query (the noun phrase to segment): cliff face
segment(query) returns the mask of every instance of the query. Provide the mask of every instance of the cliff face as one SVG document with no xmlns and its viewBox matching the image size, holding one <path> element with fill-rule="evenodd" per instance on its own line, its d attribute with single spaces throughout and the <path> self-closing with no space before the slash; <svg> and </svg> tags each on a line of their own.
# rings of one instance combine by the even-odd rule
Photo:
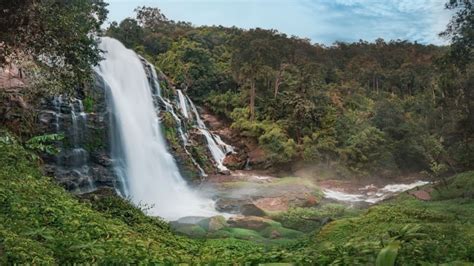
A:
<svg viewBox="0 0 474 266">
<path fill-rule="evenodd" d="M 100 187 L 107 187 L 118 188 L 123 187 L 113 165 L 111 141 L 119 136 L 114 135 L 115 129 L 115 123 L 111 105 L 108 101 L 110 91 L 105 87 L 102 78 L 96 75 L 94 87 L 76 89 L 75 96 L 57 96 L 42 99 L 34 111 L 36 118 L 36 135 L 50 134 L 54 133 L 63 135 L 65 139 L 55 144 L 61 152 L 56 156 L 43 154 L 42 158 L 45 163 L 45 174 L 55 177 L 56 181 L 68 190 L 77 193 L 83 193 L 92 191 Z M 159 106 L 162 129 L 168 143 L 168 148 L 178 163 L 182 175 L 190 181 L 197 181 L 202 180 L 202 169 L 208 174 L 217 173 L 213 161 L 212 156 L 207 148 L 207 144 L 199 130 L 194 130 L 188 120 L 180 113 L 177 105 L 176 90 L 170 85 L 162 87 L 163 97 L 154 99 Z M 145 69 L 152 85 L 153 75 L 149 67 L 144 63 Z M 162 84 L 166 84 L 166 78 L 160 72 L 158 79 Z M 181 139 L 183 133 L 187 139 L 185 144 Z M 154 84 L 151 89 L 156 90 Z M 177 119 L 173 118 L 173 114 Z"/>
<path fill-rule="evenodd" d="M 114 187 L 117 181 L 115 177 L 112 165 L 109 135 L 111 123 L 111 115 L 106 101 L 107 95 L 101 79 L 97 76 L 95 86 L 79 90 L 76 97 L 58 96 L 42 99 L 37 111 L 38 117 L 37 122 L 42 134 L 58 133 L 64 135 L 64 140 L 56 144 L 61 151 L 57 156 L 43 155 L 46 174 L 54 176 L 57 181 L 67 189 L 78 193 L 91 191 L 98 187 Z"/>
<path fill-rule="evenodd" d="M 0 67 L 0 88 L 6 89 L 11 88 L 19 88 L 24 87 L 26 82 L 25 82 L 24 78 L 23 71 L 15 65 L 13 64 L 9 64 L 9 65 L 2 67 Z"/>
<path fill-rule="evenodd" d="M 0 85 L 0 123 L 11 131 L 22 135 L 24 141 L 33 136 L 52 134 L 59 134 L 64 136 L 63 140 L 53 143 L 60 152 L 55 156 L 45 153 L 39 155 L 43 158 L 45 175 L 54 177 L 57 182 L 68 190 L 77 193 L 89 192 L 101 187 L 119 188 L 124 186 L 118 177 L 113 163 L 111 141 L 117 138 L 114 127 L 115 123 L 111 105 L 108 101 L 110 97 L 109 92 L 100 76 L 95 76 L 95 84 L 86 88 L 82 87 L 75 88 L 70 95 L 60 95 L 36 99 L 25 97 L 33 89 L 28 87 L 21 71 L 12 67 L 6 74 L 5 70 L 0 71 L 0 75 L 3 79 Z M 159 71 L 155 72 L 152 66 L 143 59 L 143 64 L 153 91 L 153 99 L 157 107 L 164 135 L 168 143 L 167 147 L 177 161 L 182 175 L 192 182 L 200 182 L 208 175 L 213 175 L 219 172 L 215 158 L 210 149 L 209 138 L 203 134 L 204 130 L 214 139 L 215 145 L 222 146 L 215 140 L 219 137 L 198 125 L 197 110 L 193 114 L 190 109 L 186 116 L 181 108 L 177 90 L 169 83 L 166 76 Z M 186 104 L 192 104 L 191 100 L 187 96 Z M 161 96 L 155 93 L 161 90 Z"/>
</svg>

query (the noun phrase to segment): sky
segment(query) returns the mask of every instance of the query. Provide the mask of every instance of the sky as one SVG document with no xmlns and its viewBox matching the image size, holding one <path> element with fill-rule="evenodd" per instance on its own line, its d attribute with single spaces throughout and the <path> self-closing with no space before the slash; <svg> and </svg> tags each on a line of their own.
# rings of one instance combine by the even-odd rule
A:
<svg viewBox="0 0 474 266">
<path fill-rule="evenodd" d="M 212 25 L 235 26 L 246 29 L 258 27 L 268 29 L 275 29 L 283 33 L 309 39 L 313 42 L 329 45 L 337 41 L 349 42 L 361 40 L 372 41 L 380 37 L 386 40 L 393 40 L 397 39 L 415 41 L 425 44 L 447 44 L 446 40 L 438 37 L 438 33 L 444 30 L 452 14 L 443 7 L 446 0 L 108 0 L 107 0 L 109 4 L 109 21 L 120 21 L 127 17 L 134 17 L 134 9 L 138 6 L 158 7 L 167 18 L 177 21 L 186 21 L 198 26 L 205 25 Z"/>
</svg>

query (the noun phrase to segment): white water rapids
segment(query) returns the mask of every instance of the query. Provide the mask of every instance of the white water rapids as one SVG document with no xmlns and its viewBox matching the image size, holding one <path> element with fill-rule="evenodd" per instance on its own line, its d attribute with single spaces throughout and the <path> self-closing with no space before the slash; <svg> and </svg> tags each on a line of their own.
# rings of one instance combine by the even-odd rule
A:
<svg viewBox="0 0 474 266">
<path fill-rule="evenodd" d="M 378 188 L 373 185 L 369 185 L 363 188 L 359 188 L 360 194 L 353 194 L 342 192 L 337 190 L 329 189 L 323 189 L 324 196 L 329 199 L 346 202 L 364 202 L 368 203 L 373 204 L 405 191 L 411 190 L 416 187 L 428 184 L 430 182 L 422 181 L 417 181 L 407 184 L 390 184 L 385 186 L 381 188 Z"/>
<path fill-rule="evenodd" d="M 168 220 L 173 220 L 185 216 L 210 216 L 215 215 L 214 202 L 199 195 L 189 188 L 181 176 L 175 161 L 167 149 L 153 101 L 151 89 L 144 67 L 138 56 L 131 50 L 127 49 L 117 40 L 105 37 L 101 39 L 100 48 L 105 51 L 104 58 L 96 69 L 97 73 L 103 78 L 110 91 L 114 117 L 121 137 L 118 141 L 114 141 L 111 146 L 121 146 L 117 150 L 121 151 L 114 160 L 123 161 L 122 170 L 125 176 L 126 190 L 134 203 L 147 205 L 151 207 L 149 214 L 158 215 Z"/>
<path fill-rule="evenodd" d="M 189 97 L 186 98 L 190 105 L 193 113 L 195 117 L 196 126 L 199 130 L 205 137 L 208 144 L 208 149 L 209 149 L 219 171 L 228 171 L 228 169 L 223 163 L 225 158 L 228 153 L 235 152 L 232 146 L 227 144 L 217 135 L 210 132 L 200 117 L 196 107 Z M 183 111 L 187 110 L 186 105 L 187 107 L 186 101 L 181 101 L 181 98 L 184 98 L 182 92 L 178 89 L 178 94 L 180 102 L 181 108 Z"/>
</svg>

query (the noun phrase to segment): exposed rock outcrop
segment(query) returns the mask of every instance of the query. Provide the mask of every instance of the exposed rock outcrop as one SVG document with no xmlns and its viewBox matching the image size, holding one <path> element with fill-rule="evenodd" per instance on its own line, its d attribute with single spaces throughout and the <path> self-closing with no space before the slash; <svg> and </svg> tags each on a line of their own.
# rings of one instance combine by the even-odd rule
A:
<svg viewBox="0 0 474 266">
<path fill-rule="evenodd" d="M 109 110 L 106 103 L 106 91 L 101 80 L 98 76 L 95 86 L 87 89 L 87 98 L 83 98 L 67 96 L 59 96 L 42 99 L 36 111 L 39 134 L 62 134 L 65 140 L 55 143 L 60 152 L 56 157 L 46 154 L 42 156 L 46 165 L 45 172 L 50 175 L 54 176 L 57 182 L 69 190 L 78 193 L 93 191 L 98 187 L 114 187 L 117 181 L 113 169 L 110 153 L 109 132 L 111 123 Z M 81 95 L 85 94 L 81 88 L 76 94 Z"/>
</svg>

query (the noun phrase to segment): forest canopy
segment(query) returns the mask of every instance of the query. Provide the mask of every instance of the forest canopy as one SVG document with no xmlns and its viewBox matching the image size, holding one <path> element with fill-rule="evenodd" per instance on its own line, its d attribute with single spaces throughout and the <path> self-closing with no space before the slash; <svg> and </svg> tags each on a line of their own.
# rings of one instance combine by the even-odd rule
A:
<svg viewBox="0 0 474 266">
<path fill-rule="evenodd" d="M 308 40 L 286 35 L 275 30 L 255 29 L 246 30 L 219 26 L 196 27 L 188 23 L 171 21 L 157 8 L 142 7 L 136 9 L 136 18 L 128 18 L 119 23 L 112 23 L 106 34 L 120 40 L 127 46 L 134 49 L 153 62 L 180 88 L 199 100 L 213 112 L 228 120 L 241 135 L 252 138 L 265 150 L 269 163 L 284 164 L 302 160 L 340 169 L 341 173 L 360 174 L 375 173 L 387 175 L 424 171 L 436 176 L 473 167 L 474 149 L 472 103 L 473 69 L 472 50 L 473 14 L 471 1 L 452 1 L 447 3 L 446 7 L 455 10 L 455 16 L 441 36 L 450 39 L 452 45 L 442 47 L 399 40 L 378 39 L 374 42 L 361 41 L 353 43 L 337 42 L 330 46 L 313 44 Z"/>
</svg>

